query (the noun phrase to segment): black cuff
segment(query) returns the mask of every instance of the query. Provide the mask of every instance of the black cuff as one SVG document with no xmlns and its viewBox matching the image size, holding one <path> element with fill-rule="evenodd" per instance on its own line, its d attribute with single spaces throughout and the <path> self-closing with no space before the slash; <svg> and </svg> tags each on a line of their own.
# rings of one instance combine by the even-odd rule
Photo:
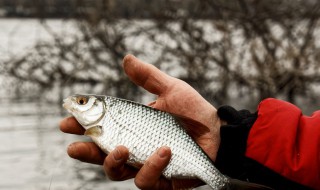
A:
<svg viewBox="0 0 320 190">
<path fill-rule="evenodd" d="M 220 133 L 221 141 L 216 160 L 215 165 L 222 173 L 232 178 L 247 181 L 264 185 L 271 187 L 277 190 L 279 189 L 284 190 L 306 190 L 311 189 L 306 187 L 295 182 L 289 180 L 275 172 L 269 169 L 263 165 L 249 158 L 245 157 L 245 153 L 246 149 L 248 135 L 251 128 L 257 118 L 257 113 L 251 113 L 247 110 L 243 110 L 237 111 L 233 107 L 229 106 L 223 106 L 219 108 L 217 113 L 220 118 L 221 119 L 227 122 L 227 125 L 221 126 Z"/>
<path fill-rule="evenodd" d="M 243 110 L 237 111 L 233 107 L 229 106 L 223 106 L 218 109 L 217 113 L 220 118 L 221 119 L 227 122 L 227 125 L 221 126 L 220 131 L 221 141 L 218 153 L 215 164 L 218 169 L 223 173 L 233 178 L 238 178 L 242 176 L 245 171 L 245 166 L 243 165 L 245 157 L 244 156 L 246 148 L 246 143 L 250 129 L 257 118 L 257 113 L 251 113 L 247 110 Z"/>
</svg>

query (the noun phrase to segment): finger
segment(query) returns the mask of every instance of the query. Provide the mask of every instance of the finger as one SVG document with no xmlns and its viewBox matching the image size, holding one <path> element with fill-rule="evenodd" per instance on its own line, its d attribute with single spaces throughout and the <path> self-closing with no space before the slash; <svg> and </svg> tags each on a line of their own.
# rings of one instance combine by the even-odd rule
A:
<svg viewBox="0 0 320 190">
<path fill-rule="evenodd" d="M 123 146 L 119 146 L 109 154 L 104 161 L 104 168 L 105 172 L 110 179 L 115 181 L 126 180 L 132 178 L 136 175 L 137 171 L 127 165 L 125 165 L 127 160 L 129 157 L 129 152 L 127 148 Z"/>
<path fill-rule="evenodd" d="M 85 130 L 77 121 L 74 117 L 68 117 L 64 119 L 60 122 L 60 130 L 66 133 L 68 133 L 82 135 L 84 134 Z"/>
<path fill-rule="evenodd" d="M 106 156 L 106 154 L 99 149 L 93 142 L 77 142 L 70 145 L 69 146 L 67 151 L 69 156 L 72 158 L 85 162 L 89 163 L 102 165 L 104 160 Z"/>
<path fill-rule="evenodd" d="M 171 156 L 171 152 L 169 148 L 170 147 L 162 147 L 157 150 L 158 151 L 151 156 L 150 157 L 146 162 L 137 174 L 135 178 L 135 183 L 138 188 L 143 189 L 151 189 L 157 186 L 159 186 L 160 181 L 160 177 L 162 173 L 162 172 L 168 164 L 170 160 Z"/>
<path fill-rule="evenodd" d="M 159 95 L 163 93 L 171 83 L 169 82 L 173 79 L 170 76 L 164 73 L 155 67 L 153 65 L 144 63 L 132 55 L 128 55 L 124 57 L 123 64 L 124 69 L 129 78 L 136 84 L 144 88 L 150 92 Z"/>
<path fill-rule="evenodd" d="M 205 185 L 205 183 L 198 179 L 172 179 L 172 183 L 173 189 L 193 189 L 200 186 Z"/>
</svg>

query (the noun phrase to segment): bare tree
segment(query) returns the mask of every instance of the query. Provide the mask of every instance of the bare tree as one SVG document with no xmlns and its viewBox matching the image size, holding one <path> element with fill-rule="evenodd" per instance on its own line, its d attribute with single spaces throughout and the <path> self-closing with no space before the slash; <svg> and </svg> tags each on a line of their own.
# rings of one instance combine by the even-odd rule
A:
<svg viewBox="0 0 320 190">
<path fill-rule="evenodd" d="M 124 74 L 120 64 L 124 54 L 133 53 L 144 58 L 169 73 L 184 80 L 193 86 L 206 98 L 214 104 L 232 103 L 237 99 L 244 107 L 267 97 L 279 97 L 298 104 L 301 98 L 319 105 L 317 98 L 319 82 L 319 35 L 319 2 L 315 1 L 302 2 L 298 1 L 268 1 L 242 0 L 227 2 L 218 0 L 180 1 L 161 0 L 152 3 L 140 0 L 130 0 L 131 6 L 119 5 L 119 1 L 107 0 L 73 2 L 74 13 L 77 17 L 75 23 L 79 33 L 68 39 L 53 33 L 43 20 L 43 24 L 54 37 L 54 43 L 41 42 L 25 56 L 8 61 L 5 65 L 6 71 L 21 81 L 28 81 L 41 87 L 44 92 L 59 86 L 61 97 L 80 85 L 88 86 L 88 91 L 98 93 L 105 93 L 126 98 L 139 100 L 143 92 L 137 87 L 130 83 Z M 135 19 L 121 19 L 129 17 Z M 137 18 L 149 18 L 142 20 Z"/>
</svg>

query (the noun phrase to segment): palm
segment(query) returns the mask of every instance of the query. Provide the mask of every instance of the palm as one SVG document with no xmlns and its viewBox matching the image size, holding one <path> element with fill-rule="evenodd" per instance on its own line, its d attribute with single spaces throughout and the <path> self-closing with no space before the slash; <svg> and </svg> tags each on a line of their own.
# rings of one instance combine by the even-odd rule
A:
<svg viewBox="0 0 320 190">
<path fill-rule="evenodd" d="M 219 130 L 215 124 L 220 121 L 216 117 L 216 109 L 210 104 L 197 92 L 190 86 L 184 82 L 180 80 L 172 78 L 174 85 L 169 87 L 163 92 L 159 96 L 156 101 L 151 104 L 151 106 L 157 109 L 189 118 L 201 123 L 209 129 L 208 132 L 200 136 L 195 136 L 192 129 L 189 134 L 194 137 L 195 140 L 208 155 L 212 160 L 215 160 L 217 151 L 219 144 Z M 198 129 L 194 127 L 195 133 Z"/>
<path fill-rule="evenodd" d="M 179 115 L 186 117 L 201 123 L 209 129 L 207 133 L 205 133 L 200 136 L 194 135 L 198 128 L 194 128 L 194 132 L 191 127 L 190 135 L 194 137 L 195 140 L 208 155 L 212 160 L 215 160 L 219 140 L 218 129 L 214 127 L 216 122 L 215 115 L 216 109 L 199 95 L 193 88 L 184 82 L 180 80 L 172 78 L 174 85 L 170 86 L 160 93 L 156 101 L 153 102 L 149 105 L 160 110 Z M 171 187 L 177 187 L 177 186 L 185 188 L 188 187 L 194 187 L 200 184 L 198 180 L 178 180 L 170 181 L 163 178 L 161 184 L 170 184 Z"/>
</svg>

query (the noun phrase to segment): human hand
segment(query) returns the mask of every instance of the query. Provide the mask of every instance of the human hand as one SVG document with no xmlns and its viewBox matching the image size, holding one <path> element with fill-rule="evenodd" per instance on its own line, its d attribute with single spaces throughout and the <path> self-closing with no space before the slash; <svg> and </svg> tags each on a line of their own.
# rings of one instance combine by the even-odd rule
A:
<svg viewBox="0 0 320 190">
<path fill-rule="evenodd" d="M 131 80 L 136 84 L 142 87 L 148 91 L 158 96 L 157 100 L 148 105 L 157 109 L 181 116 L 189 118 L 202 124 L 208 128 L 208 132 L 199 136 L 195 136 L 198 130 L 196 127 L 194 130 L 189 131 L 191 136 L 196 137 L 195 140 L 208 155 L 213 160 L 215 160 L 220 140 L 219 134 L 220 128 L 220 119 L 218 118 L 216 109 L 201 96 L 198 92 L 185 82 L 176 78 L 170 76 L 162 72 L 152 65 L 143 63 L 132 55 L 127 55 L 124 59 L 123 66 L 126 73 Z"/>
<path fill-rule="evenodd" d="M 154 94 L 158 95 L 157 100 L 149 104 L 151 106 L 157 109 L 189 118 L 198 122 L 207 127 L 207 132 L 200 135 L 196 135 L 198 128 L 192 128 L 188 132 L 208 155 L 213 160 L 215 160 L 220 140 L 219 135 L 220 125 L 220 121 L 216 113 L 216 109 L 191 87 L 186 83 L 178 79 L 169 76 L 162 72 L 152 65 L 143 63 L 131 55 L 129 55 L 124 58 L 123 66 L 126 73 L 133 82 Z M 93 143 L 86 143 L 82 142 L 71 145 L 68 149 L 68 154 L 74 158 L 86 162 L 98 164 L 104 163 L 104 168 L 108 176 L 114 180 L 124 180 L 135 177 L 135 182 L 138 187 L 142 189 L 172 189 L 177 186 L 186 188 L 198 185 L 200 181 L 190 180 L 177 180 L 171 181 L 166 179 L 161 176 L 162 171 L 166 166 L 170 159 L 171 153 L 169 149 L 164 146 L 160 149 L 149 158 L 144 166 L 138 171 L 125 164 L 129 154 L 127 149 L 121 145 L 107 156 Z M 84 130 L 76 121 L 73 117 L 62 121 L 60 127 L 62 131 L 75 134 L 83 134 Z"/>
</svg>

